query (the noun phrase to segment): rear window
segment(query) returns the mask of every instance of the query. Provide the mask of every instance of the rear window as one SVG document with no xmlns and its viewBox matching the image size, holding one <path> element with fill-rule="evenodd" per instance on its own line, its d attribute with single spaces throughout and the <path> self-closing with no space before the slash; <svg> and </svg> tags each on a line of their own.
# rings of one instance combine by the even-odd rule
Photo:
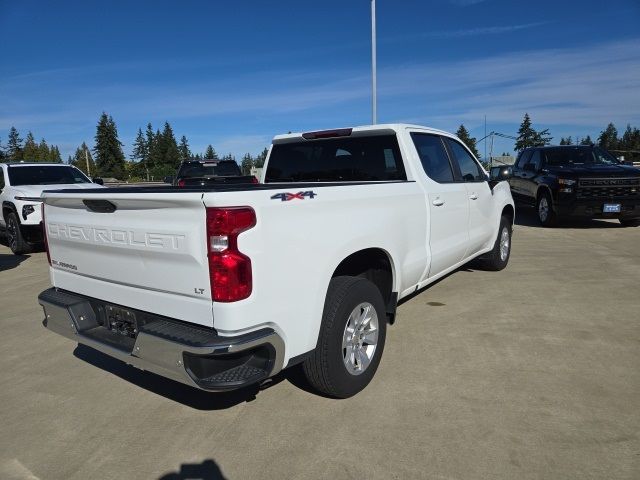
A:
<svg viewBox="0 0 640 480">
<path fill-rule="evenodd" d="M 224 161 L 222 162 L 192 162 L 183 164 L 180 168 L 177 176 L 181 178 L 197 178 L 217 176 L 238 176 L 242 174 L 237 163 L 232 161 Z"/>
<path fill-rule="evenodd" d="M 361 137 L 344 137 L 274 145 L 269 160 L 264 182 L 333 181 L 383 181 L 406 180 L 406 175 L 395 134 Z"/>
<path fill-rule="evenodd" d="M 8 171 L 9 181 L 12 186 L 29 185 L 48 185 L 63 184 L 92 183 L 89 179 L 76 168 L 67 166 L 43 166 L 35 165 L 33 166 L 9 166 Z"/>
</svg>

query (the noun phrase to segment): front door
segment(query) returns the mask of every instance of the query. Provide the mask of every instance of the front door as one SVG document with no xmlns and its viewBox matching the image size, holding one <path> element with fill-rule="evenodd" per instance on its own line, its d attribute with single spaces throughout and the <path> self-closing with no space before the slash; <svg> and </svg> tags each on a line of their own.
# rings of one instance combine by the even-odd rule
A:
<svg viewBox="0 0 640 480">
<path fill-rule="evenodd" d="M 437 275 L 462 260 L 468 247 L 469 200 L 465 184 L 456 181 L 451 163 L 441 137 L 437 135 L 413 132 L 411 135 L 422 164 L 424 172 L 427 178 L 429 192 L 427 198 L 430 218 L 429 241 L 431 256 L 430 268 L 423 279 Z"/>
<path fill-rule="evenodd" d="M 471 256 L 489 246 L 496 232 L 495 211 L 493 203 L 493 197 L 486 174 L 470 152 L 458 141 L 451 138 L 445 139 L 454 163 L 454 168 L 458 168 L 460 178 L 465 185 L 469 204 L 469 242 L 466 257 Z"/>
</svg>

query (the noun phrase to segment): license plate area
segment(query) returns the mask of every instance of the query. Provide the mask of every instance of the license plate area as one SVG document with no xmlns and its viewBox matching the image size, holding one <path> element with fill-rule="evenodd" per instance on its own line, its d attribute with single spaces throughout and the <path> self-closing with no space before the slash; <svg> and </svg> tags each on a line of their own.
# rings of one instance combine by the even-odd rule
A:
<svg viewBox="0 0 640 480">
<path fill-rule="evenodd" d="M 604 204 L 603 209 L 603 213 L 617 213 L 621 212 L 621 204 Z"/>
<path fill-rule="evenodd" d="M 132 338 L 136 338 L 139 328 L 138 322 L 135 313 L 131 310 L 117 306 L 107 304 L 103 306 L 103 326 L 109 330 L 115 333 Z"/>
</svg>

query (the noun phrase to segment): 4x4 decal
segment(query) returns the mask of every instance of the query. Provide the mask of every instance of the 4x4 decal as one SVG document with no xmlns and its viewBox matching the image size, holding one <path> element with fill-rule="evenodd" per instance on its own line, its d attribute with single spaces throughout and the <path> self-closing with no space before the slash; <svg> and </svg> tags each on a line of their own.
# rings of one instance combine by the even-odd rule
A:
<svg viewBox="0 0 640 480">
<path fill-rule="evenodd" d="M 274 194 L 271 198 L 273 200 L 289 201 L 295 199 L 304 200 L 306 196 L 311 199 L 316 198 L 314 197 L 318 195 L 313 191 L 303 191 L 296 193 L 288 193 L 290 192 Z"/>
</svg>

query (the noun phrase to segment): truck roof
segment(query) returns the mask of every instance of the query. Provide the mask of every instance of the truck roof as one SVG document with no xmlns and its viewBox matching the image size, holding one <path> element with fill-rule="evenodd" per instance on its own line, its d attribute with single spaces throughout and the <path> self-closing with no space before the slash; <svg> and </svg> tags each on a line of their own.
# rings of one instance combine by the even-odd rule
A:
<svg viewBox="0 0 640 480">
<path fill-rule="evenodd" d="M 30 162 L 26 161 L 9 161 L 7 162 L 0 162 L 0 166 L 3 164 L 9 166 L 31 166 L 35 165 L 40 166 L 64 166 L 68 167 L 73 166 L 65 163 L 51 162 L 40 162 L 34 161 Z"/>
<path fill-rule="evenodd" d="M 351 130 L 352 131 L 351 135 L 358 134 L 362 134 L 366 135 L 372 133 L 378 132 L 382 133 L 384 132 L 389 133 L 407 129 L 419 129 L 431 133 L 442 135 L 450 136 L 452 135 L 448 132 L 424 126 L 409 124 L 396 123 L 394 124 L 386 124 L 366 125 L 346 128 L 322 130 L 314 133 Z M 277 135 L 273 138 L 273 143 L 285 143 L 294 140 L 300 140 L 305 138 L 304 136 L 309 134 L 311 132 L 295 132 L 297 133 L 292 133 Z"/>
</svg>

